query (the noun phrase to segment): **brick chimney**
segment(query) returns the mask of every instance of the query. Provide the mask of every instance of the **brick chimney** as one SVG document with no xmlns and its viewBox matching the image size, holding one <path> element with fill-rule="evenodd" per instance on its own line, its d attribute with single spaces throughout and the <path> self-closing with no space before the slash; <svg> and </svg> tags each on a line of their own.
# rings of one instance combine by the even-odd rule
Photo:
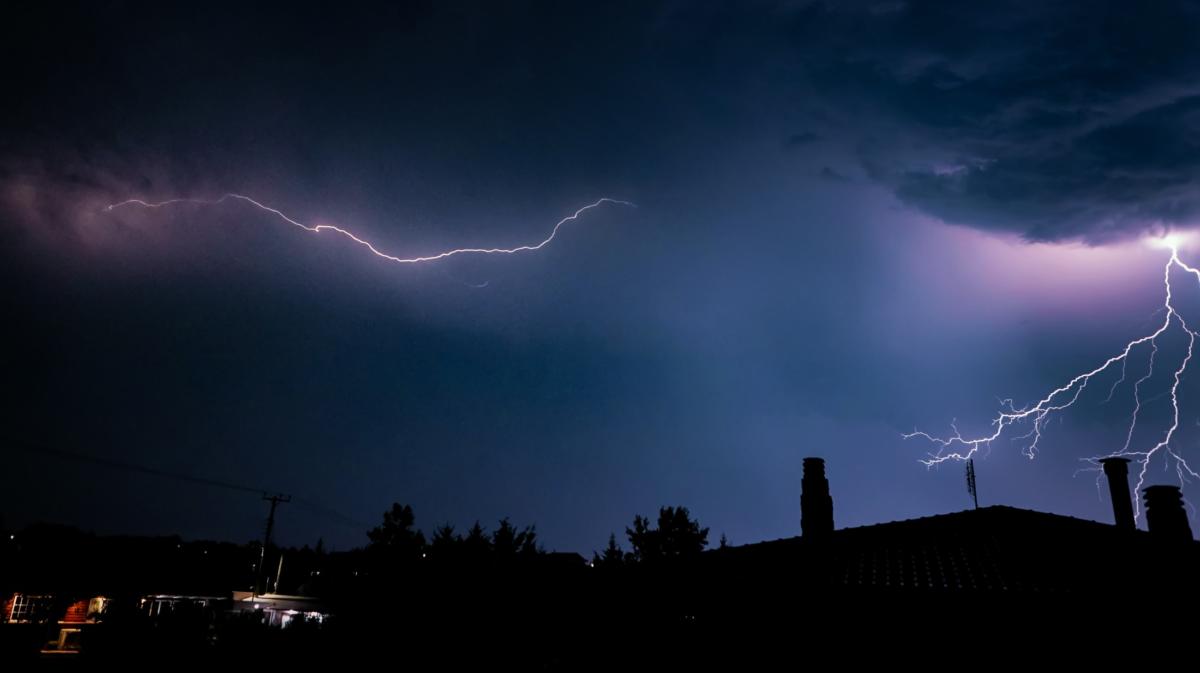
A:
<svg viewBox="0 0 1200 673">
<path fill-rule="evenodd" d="M 806 539 L 817 539 L 825 537 L 833 531 L 833 505 L 825 472 L 824 460 L 816 457 L 803 458 L 803 468 L 801 502 L 801 519 L 802 537 Z"/>
<path fill-rule="evenodd" d="M 1143 489 L 1147 525 L 1151 534 L 1166 540 L 1191 541 L 1193 537 L 1183 505 L 1180 487 L 1167 485 L 1155 485 Z"/>
<path fill-rule="evenodd" d="M 1109 457 L 1099 461 L 1102 466 L 1108 483 L 1114 516 L 1114 523 L 1118 528 L 1132 530 L 1136 528 L 1132 504 L 1132 498 L 1128 482 L 1128 469 L 1129 459 L 1117 457 Z"/>
</svg>

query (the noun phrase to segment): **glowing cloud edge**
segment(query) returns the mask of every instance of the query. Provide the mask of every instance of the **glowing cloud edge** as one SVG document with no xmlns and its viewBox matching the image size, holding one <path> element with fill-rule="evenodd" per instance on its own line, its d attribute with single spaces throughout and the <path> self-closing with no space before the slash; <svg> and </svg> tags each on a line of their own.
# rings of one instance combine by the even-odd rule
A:
<svg viewBox="0 0 1200 673">
<path fill-rule="evenodd" d="M 1125 379 L 1125 367 L 1129 356 L 1135 347 L 1150 342 L 1152 348 L 1148 372 L 1136 381 L 1133 388 L 1135 402 L 1124 446 L 1119 451 L 1084 459 L 1093 465 L 1089 470 L 1099 470 L 1099 460 L 1111 457 L 1128 458 L 1139 465 L 1138 479 L 1132 497 L 1136 518 L 1141 516 L 1139 494 L 1142 490 L 1150 461 L 1162 451 L 1173 461 L 1181 488 L 1192 478 L 1200 479 L 1199 475 L 1170 444 L 1180 424 L 1180 413 L 1178 391 L 1184 373 L 1193 356 L 1198 333 L 1191 328 L 1172 303 L 1171 269 L 1176 267 L 1194 276 L 1200 283 L 1200 270 L 1187 265 L 1179 257 L 1179 248 L 1186 237 L 1169 235 L 1152 240 L 1152 246 L 1169 249 L 1171 253 L 1164 267 L 1165 300 L 1163 308 L 1167 314 L 1163 323 L 1152 333 L 1129 342 L 1120 353 L 1111 357 L 1094 369 L 1079 375 L 1052 391 L 1036 403 L 1017 408 L 1011 399 L 1001 400 L 1002 410 L 990 423 L 994 430 L 991 434 L 970 438 L 962 436 L 955 422 L 951 423 L 952 435 L 941 437 L 917 430 L 902 434 L 903 439 L 922 438 L 938 446 L 937 450 L 921 461 L 929 469 L 948 461 L 967 461 L 1000 437 L 1008 426 L 1027 420 L 1032 420 L 1032 430 L 1014 439 L 1030 439 L 1022 451 L 1030 460 L 1036 456 L 1042 430 L 1050 414 L 1072 407 L 1090 380 L 1118 362 L 1122 362 L 1122 374 L 1110 391 L 1109 397 Z M 1160 441 L 1144 451 L 1130 450 L 1133 435 L 1141 409 L 1140 386 L 1152 376 L 1155 358 L 1158 353 L 1157 339 L 1169 330 L 1175 321 L 1187 336 L 1187 352 L 1175 370 L 1170 391 L 1172 421 Z"/>
</svg>

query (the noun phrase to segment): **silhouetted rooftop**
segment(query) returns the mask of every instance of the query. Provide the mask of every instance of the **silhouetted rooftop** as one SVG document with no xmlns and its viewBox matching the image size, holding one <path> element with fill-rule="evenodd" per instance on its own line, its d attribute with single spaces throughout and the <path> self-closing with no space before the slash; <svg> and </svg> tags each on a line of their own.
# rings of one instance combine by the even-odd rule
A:
<svg viewBox="0 0 1200 673">
<path fill-rule="evenodd" d="M 1071 517 L 1003 506 L 993 506 L 979 509 L 839 530 L 823 541 L 808 541 L 796 537 L 718 550 L 712 557 L 736 568 L 746 564 L 778 577 L 779 573 L 800 575 L 796 580 L 817 588 L 880 592 L 1068 592 L 1097 590 L 1100 583 L 1125 583 L 1130 590 L 1169 583 L 1180 588 L 1195 587 L 1200 543 L 1171 543 L 1146 532 L 1123 530 L 1111 525 Z"/>
</svg>

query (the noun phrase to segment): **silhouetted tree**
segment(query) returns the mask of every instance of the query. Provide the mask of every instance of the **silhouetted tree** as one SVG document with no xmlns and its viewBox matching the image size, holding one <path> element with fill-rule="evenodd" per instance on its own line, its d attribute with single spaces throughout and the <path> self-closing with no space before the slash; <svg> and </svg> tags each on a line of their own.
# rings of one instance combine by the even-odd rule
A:
<svg viewBox="0 0 1200 673">
<path fill-rule="evenodd" d="M 463 539 L 462 548 L 464 557 L 472 561 L 483 561 L 489 557 L 492 547 L 491 539 L 477 520 L 468 531 L 467 536 Z"/>
<path fill-rule="evenodd" d="M 384 520 L 382 524 L 368 532 L 370 543 L 368 551 L 384 557 L 391 561 L 407 562 L 420 558 L 425 546 L 425 540 L 421 531 L 413 528 L 415 518 L 412 509 L 409 505 L 402 506 L 398 503 L 394 503 L 389 511 L 384 513 Z"/>
<path fill-rule="evenodd" d="M 640 515 L 635 515 L 632 528 L 626 527 L 626 534 L 631 544 L 633 560 L 639 562 L 659 558 L 661 555 L 658 531 L 650 527 L 650 522 L 647 518 Z"/>
<path fill-rule="evenodd" d="M 698 555 L 707 545 L 708 528 L 701 528 L 698 522 L 691 519 L 689 510 L 685 507 L 673 507 L 668 506 L 660 509 L 656 528 L 651 528 L 649 519 L 640 515 L 635 516 L 632 528 L 626 528 L 626 533 L 633 549 L 632 555 L 637 562 L 649 562 Z"/>
<path fill-rule="evenodd" d="M 719 542 L 719 548 L 724 549 L 728 547 L 728 542 L 725 533 L 722 533 Z"/>
<path fill-rule="evenodd" d="M 608 544 L 602 555 L 599 553 L 594 553 L 593 560 L 593 567 L 609 569 L 613 569 L 623 567 L 626 563 L 626 554 L 616 542 L 615 534 L 610 534 Z"/>
<path fill-rule="evenodd" d="M 536 533 L 534 527 L 530 526 L 518 531 L 506 517 L 500 521 L 497 530 L 493 533 L 491 541 L 492 552 L 498 560 L 507 560 L 518 556 L 527 557 L 537 554 L 536 539 Z"/>
<path fill-rule="evenodd" d="M 462 549 L 464 542 L 463 537 L 455 533 L 453 526 L 447 523 L 437 528 L 434 533 L 429 545 L 429 553 L 431 558 L 440 563 L 453 562 L 458 560 L 462 555 Z"/>
</svg>

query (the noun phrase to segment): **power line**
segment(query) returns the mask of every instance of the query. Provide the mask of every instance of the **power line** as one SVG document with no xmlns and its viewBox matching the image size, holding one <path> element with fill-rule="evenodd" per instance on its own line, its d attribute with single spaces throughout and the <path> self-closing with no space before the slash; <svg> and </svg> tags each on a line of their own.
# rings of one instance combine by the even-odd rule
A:
<svg viewBox="0 0 1200 673">
<path fill-rule="evenodd" d="M 67 460 L 90 463 L 114 469 L 119 469 L 151 476 L 171 479 L 240 492 L 257 494 L 266 497 L 273 489 L 254 487 L 185 473 L 154 468 L 134 463 L 86 454 L 10 437 L 5 437 L 3 443 L 29 453 L 45 455 Z M 365 529 L 368 525 L 329 507 L 308 499 L 297 497 L 295 501 L 310 511 L 335 519 L 344 525 Z"/>
<path fill-rule="evenodd" d="M 69 451 L 23 440 L 6 438 L 4 442 L 15 445 L 26 452 L 48 455 L 60 458 L 96 464 L 116 469 L 122 469 L 149 475 L 163 477 L 249 493 L 266 494 L 270 489 L 257 488 L 183 473 L 164 470 L 122 461 Z"/>
<path fill-rule="evenodd" d="M 340 520 L 343 524 L 354 527 L 360 530 L 365 530 L 371 525 L 337 511 L 321 504 L 299 496 L 294 496 L 294 503 L 310 511 L 332 518 Z"/>
</svg>

